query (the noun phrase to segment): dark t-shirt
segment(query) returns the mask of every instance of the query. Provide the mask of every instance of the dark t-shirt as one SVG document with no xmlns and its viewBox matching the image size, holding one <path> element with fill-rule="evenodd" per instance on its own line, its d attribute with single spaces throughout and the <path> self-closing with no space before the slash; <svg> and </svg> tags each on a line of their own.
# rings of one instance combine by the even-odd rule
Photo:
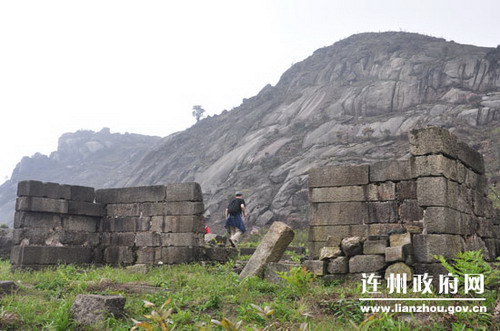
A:
<svg viewBox="0 0 500 331">
<path fill-rule="evenodd" d="M 233 198 L 230 202 L 228 206 L 228 209 L 230 209 L 229 207 L 233 202 L 235 199 L 237 202 L 237 214 L 241 214 L 242 212 L 241 205 L 244 204 L 242 205 L 246 206 L 244 199 L 238 198 Z"/>
</svg>

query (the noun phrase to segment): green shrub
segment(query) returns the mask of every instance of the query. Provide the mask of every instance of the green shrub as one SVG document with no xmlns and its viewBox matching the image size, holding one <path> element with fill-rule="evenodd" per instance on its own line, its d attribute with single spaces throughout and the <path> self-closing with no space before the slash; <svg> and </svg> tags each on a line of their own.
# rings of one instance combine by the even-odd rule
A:
<svg viewBox="0 0 500 331">
<path fill-rule="evenodd" d="M 158 309 L 152 309 L 150 313 L 143 316 L 148 320 L 144 321 L 131 320 L 136 324 L 131 330 L 138 330 L 143 329 L 148 330 L 153 330 L 158 329 L 162 331 L 168 331 L 174 329 L 175 326 L 170 325 L 173 323 L 171 316 L 174 308 L 167 308 L 171 303 L 171 299 L 167 299 Z M 156 306 L 154 304 L 148 301 L 144 301 L 144 308 L 153 308 Z"/>
<path fill-rule="evenodd" d="M 340 299 L 335 301 L 320 302 L 320 308 L 327 313 L 331 314 L 336 317 L 339 321 L 344 322 L 352 321 L 356 323 L 362 322 L 364 315 L 360 307 L 361 305 L 359 300 L 345 299 Z"/>
<path fill-rule="evenodd" d="M 311 283 L 315 280 L 315 276 L 304 267 L 292 267 L 289 272 L 277 272 L 278 276 L 286 281 L 288 285 L 298 292 L 298 294 L 304 294 L 307 289 Z"/>
<path fill-rule="evenodd" d="M 482 250 L 476 251 L 459 252 L 456 257 L 452 259 L 452 263 L 450 263 L 442 256 L 435 256 L 436 259 L 440 261 L 444 268 L 450 273 L 459 278 L 459 286 L 463 288 L 466 274 L 480 274 L 484 275 L 485 282 L 485 286 L 487 286 L 498 279 L 500 271 L 494 270 L 490 264 L 484 260 L 484 256 Z"/>
<path fill-rule="evenodd" d="M 358 326 L 352 320 L 351 323 L 355 330 L 363 331 L 376 330 L 388 330 L 409 331 L 413 329 L 408 323 L 403 322 L 393 319 L 393 315 L 385 313 L 371 315 L 366 319 Z"/>
</svg>

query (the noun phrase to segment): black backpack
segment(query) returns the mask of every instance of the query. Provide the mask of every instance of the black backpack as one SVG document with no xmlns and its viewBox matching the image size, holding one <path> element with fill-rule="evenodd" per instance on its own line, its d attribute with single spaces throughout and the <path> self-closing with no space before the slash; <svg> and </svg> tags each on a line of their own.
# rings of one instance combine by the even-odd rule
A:
<svg viewBox="0 0 500 331">
<path fill-rule="evenodd" d="M 233 215 L 241 213 L 241 200 L 235 198 L 231 200 L 227 208 L 229 214 Z"/>
</svg>

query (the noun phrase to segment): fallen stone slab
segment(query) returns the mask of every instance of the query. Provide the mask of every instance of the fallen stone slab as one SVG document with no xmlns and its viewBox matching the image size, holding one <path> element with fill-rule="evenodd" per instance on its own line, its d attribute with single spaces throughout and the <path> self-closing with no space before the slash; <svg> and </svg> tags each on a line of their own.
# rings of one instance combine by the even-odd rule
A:
<svg viewBox="0 0 500 331">
<path fill-rule="evenodd" d="M 148 265 L 144 264 L 133 264 L 135 265 L 127 266 L 125 269 L 130 272 L 136 273 L 145 274 L 148 272 Z"/>
<path fill-rule="evenodd" d="M 124 308 L 126 300 L 123 296 L 103 295 L 84 295 L 80 294 L 76 298 L 70 310 L 72 316 L 78 324 L 89 325 L 95 324 L 104 319 L 110 313 L 116 317 L 120 317 L 124 315 Z"/>
<path fill-rule="evenodd" d="M 5 293 L 9 294 L 13 292 L 18 289 L 18 288 L 17 284 L 13 281 L 0 281 L 0 293 Z"/>
<path fill-rule="evenodd" d="M 261 276 L 265 266 L 271 262 L 278 262 L 281 258 L 284 252 L 294 237 L 294 232 L 287 224 L 280 222 L 274 222 L 262 240 L 262 241 L 240 274 L 239 278 L 244 278 L 252 276 Z"/>
</svg>

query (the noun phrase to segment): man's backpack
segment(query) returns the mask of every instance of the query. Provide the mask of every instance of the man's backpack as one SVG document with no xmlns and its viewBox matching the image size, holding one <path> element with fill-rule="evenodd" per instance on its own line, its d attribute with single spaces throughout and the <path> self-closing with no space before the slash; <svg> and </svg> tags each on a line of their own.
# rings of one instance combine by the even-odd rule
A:
<svg viewBox="0 0 500 331">
<path fill-rule="evenodd" d="M 240 200 L 238 199 L 232 199 L 229 204 L 227 208 L 229 214 L 233 215 L 241 213 L 241 209 Z"/>
</svg>

